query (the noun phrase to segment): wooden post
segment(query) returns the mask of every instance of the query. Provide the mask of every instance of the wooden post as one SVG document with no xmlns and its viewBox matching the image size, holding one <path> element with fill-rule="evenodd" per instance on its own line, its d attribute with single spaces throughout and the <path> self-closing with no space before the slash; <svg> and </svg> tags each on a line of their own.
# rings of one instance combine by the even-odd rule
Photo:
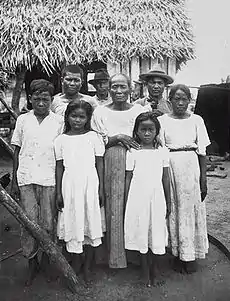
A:
<svg viewBox="0 0 230 301">
<path fill-rule="evenodd" d="M 149 71 L 150 70 L 149 65 L 149 58 L 142 58 L 141 61 L 141 71 L 140 69 L 141 73 L 145 73 Z"/>
<path fill-rule="evenodd" d="M 117 63 L 113 63 L 109 62 L 107 64 L 107 69 L 110 76 L 114 75 L 114 74 L 122 72 L 121 71 L 121 64 Z"/>
<path fill-rule="evenodd" d="M 26 229 L 40 244 L 43 250 L 49 257 L 52 263 L 54 263 L 56 267 L 65 278 L 67 280 L 67 284 L 69 288 L 73 293 L 77 293 L 77 285 L 79 282 L 77 277 L 72 268 L 67 261 L 61 252 L 55 244 L 50 238 L 46 231 L 44 230 L 38 225 L 30 220 L 27 216 L 23 210 L 11 196 L 5 191 L 0 184 L 0 204 L 4 205 L 7 209 Z"/>
<path fill-rule="evenodd" d="M 130 77 L 129 66 L 129 61 L 124 61 L 121 65 L 121 72 L 125 74 Z"/>
<path fill-rule="evenodd" d="M 157 63 L 158 59 L 157 61 L 157 58 L 151 58 L 151 70 L 152 70 L 156 67 Z"/>
<path fill-rule="evenodd" d="M 168 75 L 172 76 L 171 77 L 175 78 L 176 72 L 176 59 L 174 58 L 169 58 L 168 61 Z"/>
<path fill-rule="evenodd" d="M 19 105 L 21 93 L 22 91 L 23 85 L 25 78 L 26 69 L 25 66 L 21 66 L 17 68 L 16 73 L 16 83 L 13 91 L 12 102 L 12 109 L 18 114 L 20 113 L 19 109 Z"/>
<path fill-rule="evenodd" d="M 6 102 L 2 93 L 0 93 L 0 100 L 3 105 L 8 111 L 15 120 L 16 120 L 18 116 L 14 111 L 14 110 L 10 108 L 10 107 Z"/>
<path fill-rule="evenodd" d="M 149 58 L 140 58 L 140 74 L 146 73 L 148 72 L 150 68 L 148 67 L 150 67 L 149 64 Z M 147 96 L 148 95 L 148 91 L 146 85 L 144 85 L 143 92 L 144 96 Z"/>
<path fill-rule="evenodd" d="M 131 61 L 131 73 L 130 75 L 131 81 L 138 80 L 140 73 L 140 65 L 139 58 L 140 57 L 136 56 L 132 58 Z"/>
</svg>

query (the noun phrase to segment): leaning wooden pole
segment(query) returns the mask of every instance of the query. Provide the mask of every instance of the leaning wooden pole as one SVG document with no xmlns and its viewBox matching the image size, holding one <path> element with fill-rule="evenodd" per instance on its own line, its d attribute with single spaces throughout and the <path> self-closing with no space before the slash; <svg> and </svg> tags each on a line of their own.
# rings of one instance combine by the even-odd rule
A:
<svg viewBox="0 0 230 301">
<path fill-rule="evenodd" d="M 1 147 L 9 154 L 11 158 L 13 158 L 14 152 L 14 151 L 10 144 L 5 141 L 4 138 L 3 139 L 0 135 L 0 147 Z"/>
<path fill-rule="evenodd" d="M 49 257 L 52 263 L 54 263 L 56 267 L 65 278 L 67 280 L 67 284 L 70 290 L 74 293 L 78 293 L 77 286 L 79 282 L 77 277 L 73 270 L 61 252 L 55 244 L 50 238 L 48 234 L 38 225 L 30 220 L 23 210 L 18 204 L 5 190 L 0 183 L 0 204 L 4 205 L 7 209 L 26 229 L 40 244 L 43 250 Z"/>
<path fill-rule="evenodd" d="M 0 94 L 0 100 L 3 105 L 8 111 L 15 120 L 17 120 L 18 114 L 8 105 L 3 97 L 2 98 Z"/>
</svg>

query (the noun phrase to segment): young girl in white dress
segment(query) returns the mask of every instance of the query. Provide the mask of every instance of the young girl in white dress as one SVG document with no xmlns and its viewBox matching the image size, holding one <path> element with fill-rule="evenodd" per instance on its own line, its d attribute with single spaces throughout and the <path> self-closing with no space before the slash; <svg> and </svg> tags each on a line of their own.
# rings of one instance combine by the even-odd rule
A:
<svg viewBox="0 0 230 301">
<path fill-rule="evenodd" d="M 92 106 L 88 103 L 83 101 L 73 102 L 68 104 L 65 114 L 65 132 L 57 138 L 55 142 L 56 166 L 56 195 L 57 209 L 60 211 L 59 216 L 57 233 L 60 240 L 64 240 L 66 244 L 66 251 L 72 254 L 72 263 L 76 272 L 79 272 L 81 261 L 80 255 L 83 251 L 83 247 L 85 244 L 85 251 L 84 274 L 85 281 L 89 280 L 89 269 L 93 256 L 93 247 L 98 247 L 101 243 L 102 231 L 100 207 L 104 202 L 103 167 L 103 155 L 105 150 L 103 141 L 97 133 L 90 130 L 90 122 L 92 114 Z"/>
<path fill-rule="evenodd" d="M 157 141 L 157 136 L 160 130 L 160 126 L 159 122 L 152 112 L 147 112 L 141 114 L 136 118 L 133 135 L 135 139 L 141 146 L 138 150 L 132 149 L 127 153 L 126 166 L 126 174 L 125 197 L 127 201 L 125 215 L 125 248 L 129 250 L 135 250 L 140 252 L 142 269 L 141 277 L 144 283 L 148 286 L 154 284 L 155 274 L 155 266 L 157 255 L 165 254 L 165 249 L 168 237 L 167 233 L 166 218 L 170 213 L 170 191 L 168 167 L 169 166 L 168 153 L 167 149 L 162 148 Z"/>
</svg>

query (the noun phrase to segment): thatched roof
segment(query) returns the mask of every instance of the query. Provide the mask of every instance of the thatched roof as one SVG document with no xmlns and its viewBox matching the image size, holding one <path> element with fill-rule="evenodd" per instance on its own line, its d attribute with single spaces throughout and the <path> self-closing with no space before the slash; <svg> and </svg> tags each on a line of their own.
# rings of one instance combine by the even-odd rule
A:
<svg viewBox="0 0 230 301">
<path fill-rule="evenodd" d="M 0 62 L 4 67 L 12 69 L 21 63 L 29 67 L 39 60 L 46 69 L 65 61 L 82 63 L 86 61 L 101 60 L 105 61 L 118 62 L 129 59 L 136 55 L 143 57 L 176 57 L 180 63 L 193 58 L 193 38 L 189 22 L 184 10 L 184 0 L 74 0 L 5 0 L 0 3 Z"/>
</svg>

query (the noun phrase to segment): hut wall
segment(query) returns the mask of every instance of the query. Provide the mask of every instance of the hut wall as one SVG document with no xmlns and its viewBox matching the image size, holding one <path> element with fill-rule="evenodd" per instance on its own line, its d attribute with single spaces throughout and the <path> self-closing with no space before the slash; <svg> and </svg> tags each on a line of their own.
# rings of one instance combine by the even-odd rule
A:
<svg viewBox="0 0 230 301">
<path fill-rule="evenodd" d="M 137 80 L 139 76 L 139 74 L 146 72 L 147 72 L 152 69 L 157 65 L 160 65 L 163 70 L 168 74 L 173 77 L 175 77 L 176 73 L 176 59 L 172 58 L 158 59 L 133 57 L 130 61 L 128 61 L 121 63 L 116 64 L 114 63 L 108 63 L 107 66 L 108 71 L 110 75 L 111 75 L 122 72 L 129 76 L 132 80 L 130 81 Z"/>
<path fill-rule="evenodd" d="M 132 82 L 138 79 L 139 75 L 139 74 L 147 72 L 150 70 L 154 69 L 157 65 L 161 67 L 166 73 L 174 78 L 176 74 L 176 59 L 174 58 L 167 58 L 163 59 L 155 58 L 156 59 L 148 58 L 140 58 L 136 56 L 137 57 L 133 57 L 130 61 L 128 61 L 121 63 L 116 64 L 114 63 L 108 63 L 107 65 L 107 69 L 110 75 L 116 74 L 121 72 L 129 76 Z M 145 86 L 144 89 L 144 95 L 147 95 L 147 91 Z M 165 92 L 165 97 L 168 93 L 168 88 Z"/>
</svg>

